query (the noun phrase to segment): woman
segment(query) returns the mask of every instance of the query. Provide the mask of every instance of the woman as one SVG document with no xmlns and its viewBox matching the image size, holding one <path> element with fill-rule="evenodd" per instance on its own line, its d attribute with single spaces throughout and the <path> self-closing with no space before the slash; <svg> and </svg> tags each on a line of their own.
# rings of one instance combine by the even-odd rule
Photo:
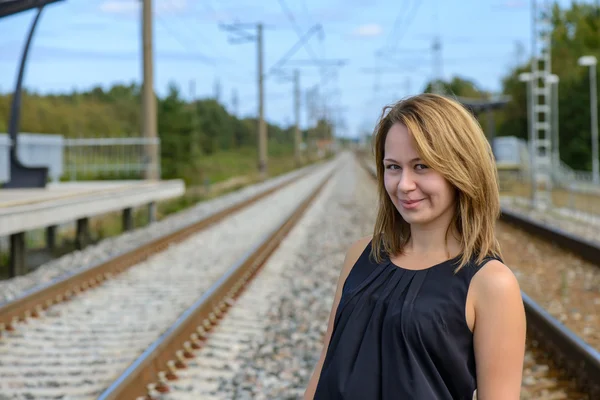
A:
<svg viewBox="0 0 600 400">
<path fill-rule="evenodd" d="M 374 146 L 380 202 L 373 236 L 361 239 L 350 246 L 340 275 L 321 356 L 307 387 L 304 399 L 374 400 L 379 399 L 461 399 L 506 400 L 519 399 L 525 344 L 525 314 L 518 283 L 512 272 L 502 263 L 500 248 L 494 233 L 495 222 L 499 214 L 499 195 L 495 165 L 491 149 L 477 121 L 458 102 L 433 94 L 421 94 L 385 108 L 375 133 Z"/>
</svg>

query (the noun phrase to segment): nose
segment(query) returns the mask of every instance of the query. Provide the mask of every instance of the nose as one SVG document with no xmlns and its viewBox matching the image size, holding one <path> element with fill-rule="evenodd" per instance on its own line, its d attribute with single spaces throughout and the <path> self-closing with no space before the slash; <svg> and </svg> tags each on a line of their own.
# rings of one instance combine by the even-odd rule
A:
<svg viewBox="0 0 600 400">
<path fill-rule="evenodd" d="M 398 190 L 399 190 L 406 193 L 406 192 L 410 192 L 416 188 L 416 183 L 409 169 L 406 169 L 402 171 L 399 182 L 398 183 Z"/>
</svg>

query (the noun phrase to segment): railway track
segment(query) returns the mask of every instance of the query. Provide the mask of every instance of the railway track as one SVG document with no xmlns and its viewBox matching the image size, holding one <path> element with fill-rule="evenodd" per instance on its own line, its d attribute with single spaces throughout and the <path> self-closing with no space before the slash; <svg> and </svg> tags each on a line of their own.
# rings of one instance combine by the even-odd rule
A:
<svg viewBox="0 0 600 400">
<path fill-rule="evenodd" d="M 360 230 L 359 235 L 369 232 L 371 224 L 360 226 L 351 197 L 356 195 L 352 170 L 362 172 L 352 159 L 338 168 L 339 174 L 321 193 L 299 223 L 256 275 L 249 283 L 231 308 L 207 334 L 199 349 L 193 349 L 194 358 L 186 359 L 186 368 L 176 370 L 177 379 L 171 381 L 164 373 L 159 386 L 153 384 L 148 398 L 159 400 L 204 400 L 301 398 L 315 361 L 310 360 L 312 351 L 308 350 L 313 343 L 322 344 L 319 334 L 324 326 L 323 319 L 327 314 L 315 314 L 314 305 L 328 307 L 326 299 L 309 291 L 296 292 L 289 284 L 302 282 L 312 288 L 316 286 L 310 279 L 329 280 L 334 284 L 349 240 L 354 240 L 357 234 L 346 231 L 350 226 L 352 231 Z M 280 308 L 282 304 L 309 317 L 314 324 L 311 328 L 303 320 L 292 317 Z M 291 332 L 280 335 L 275 334 L 273 329 L 286 329 Z M 333 295 L 334 288 L 327 286 L 325 296 Z M 286 302 L 285 297 L 294 299 L 293 305 Z M 109 392 L 99 399 L 111 398 Z M 345 228 L 335 223 L 345 221 Z"/>
<path fill-rule="evenodd" d="M 329 180 L 331 173 L 280 225 L 265 237 L 247 254 L 230 269 L 214 284 L 156 341 L 104 392 L 100 395 L 99 400 L 154 398 L 170 390 L 169 381 L 179 380 L 179 371 L 188 369 L 187 359 L 193 359 L 195 350 L 201 349 L 203 344 L 210 339 L 210 333 L 233 305 L 242 292 L 286 235 L 298 221 L 314 199 Z M 255 301 L 262 301 L 265 305 L 264 293 L 255 293 L 260 296 L 245 301 L 244 305 L 235 311 L 235 319 L 229 319 L 229 327 L 235 330 L 251 328 L 256 319 L 241 319 L 247 311 L 256 311 Z M 193 374 L 185 374 L 184 370 L 182 374 L 186 379 L 195 378 Z"/>
<path fill-rule="evenodd" d="M 545 381 L 547 383 L 537 389 L 541 392 L 554 388 L 567 394 L 566 398 L 591 400 L 600 399 L 600 353 L 561 323 L 525 293 L 522 294 L 527 316 L 528 345 L 537 360 L 542 360 L 551 367 L 552 371 L 545 369 L 541 373 L 553 378 Z M 546 241 L 556 244 L 568 252 L 572 252 L 600 267 L 600 247 L 591 242 L 515 213 L 502 210 L 501 220 Z M 377 176 L 373 165 L 361 157 L 360 162 L 373 178 Z M 532 373 L 532 369 L 536 368 L 535 362 L 526 356 L 526 373 Z M 533 399 L 540 397 L 529 397 Z"/>
<path fill-rule="evenodd" d="M 274 308 L 268 297 L 286 290 L 278 277 L 284 269 L 289 270 L 289 260 L 279 260 L 256 277 L 252 273 L 241 276 L 251 279 L 226 301 L 212 301 L 210 306 L 202 308 L 200 300 L 196 301 L 198 315 L 194 317 L 193 307 L 182 307 L 180 320 L 162 323 L 166 329 L 150 331 L 140 324 L 132 330 L 131 322 L 138 313 L 148 313 L 144 299 L 150 298 L 127 285 L 135 279 L 106 281 L 106 287 L 120 282 L 121 288 L 99 295 L 96 289 L 82 296 L 71 295 L 71 300 L 51 307 L 39 318 L 27 318 L 26 323 L 16 322 L 0 341 L 0 399 L 53 398 L 64 396 L 71 399 L 98 398 L 177 400 L 238 398 L 245 399 L 301 397 L 307 376 L 313 364 L 305 359 L 307 355 L 305 334 L 312 338 L 311 329 L 302 334 L 291 333 L 282 340 L 264 336 L 265 329 L 274 323 L 280 331 L 292 322 L 285 319 L 274 322 L 264 316 Z M 523 399 L 599 399 L 581 377 L 583 363 L 574 367 L 563 355 L 563 349 L 547 346 L 537 335 L 528 341 L 524 378 L 526 389 Z M 214 246 L 224 238 L 234 242 L 254 230 L 254 226 L 234 237 L 240 225 L 219 233 L 211 230 L 214 241 L 207 240 L 209 235 L 193 234 L 187 241 L 145 260 L 149 265 L 136 267 L 121 275 L 134 274 L 142 269 L 148 281 L 158 282 L 153 288 L 157 303 L 163 303 L 162 314 L 169 314 L 168 294 L 159 290 L 193 275 L 195 264 L 165 280 L 164 269 L 167 261 L 178 264 L 167 256 L 163 260 L 161 254 L 173 253 L 196 254 L 194 249 Z M 173 287 L 171 294 L 175 298 L 197 299 L 200 293 L 207 302 L 219 292 L 217 284 L 228 281 L 216 270 L 211 278 L 204 275 L 208 286 L 185 293 L 182 287 Z M 97 299 L 113 295 L 114 301 L 107 307 L 105 320 L 88 321 Z M 89 310 L 80 311 L 76 320 L 69 324 L 70 308 L 82 302 L 89 304 Z M 245 251 L 230 256 L 229 266 L 251 254 L 250 245 Z M 301 363 L 308 363 L 307 370 L 301 373 L 288 370 L 286 366 Z M 262 340 L 263 345 L 248 356 L 247 347 Z M 193 332 L 183 329 L 186 314 L 192 320 Z M 266 387 L 278 379 L 275 384 L 288 389 L 279 392 Z M 571 373 L 558 379 L 554 376 L 561 367 Z M 205 265 L 224 259 L 217 251 Z M 139 391 L 126 394 L 127 385 L 135 385 Z M 51 335 L 65 338 L 49 345 Z M 289 348 L 298 347 L 300 355 L 291 354 Z M 256 372 L 248 372 L 248 364 L 253 364 Z M 140 301 L 134 309 L 133 299 L 138 297 Z M 111 315 L 121 315 L 119 320 L 109 319 Z M 555 362 L 557 367 L 548 369 L 547 364 Z M 131 295 L 119 297 L 128 288 Z M 283 253 L 292 253 L 297 250 L 286 248 Z M 556 344 L 565 339 L 549 339 Z M 62 370 L 60 375 L 54 374 L 54 368 Z M 299 190 L 290 188 L 296 198 Z M 233 266 L 228 272 L 233 281 Z M 283 364 L 273 363 L 278 359 L 284 359 Z M 103 337 L 102 345 L 94 335 Z M 132 309 L 130 314 L 121 312 L 128 308 Z M 266 208 L 259 203 L 254 208 Z M 129 329 L 119 331 L 129 323 Z M 575 373 L 577 379 L 568 379 Z M 241 267 L 243 260 L 235 264 Z"/>
<path fill-rule="evenodd" d="M 151 241 L 133 250 L 125 252 L 93 264 L 73 273 L 68 273 L 55 279 L 50 283 L 28 290 L 16 299 L 0 303 L 0 335 L 6 331 L 12 331 L 15 325 L 31 318 L 36 318 L 43 312 L 55 305 L 68 300 L 78 294 L 96 286 L 155 254 L 159 253 L 171 244 L 182 242 L 193 234 L 199 232 L 281 189 L 299 180 L 302 175 L 256 195 L 246 201 L 235 204 L 174 232 L 170 233 Z"/>
<path fill-rule="evenodd" d="M 234 303 L 236 296 L 331 176 L 329 164 L 309 176 L 305 175 L 270 190 L 172 234 L 149 243 L 142 247 L 32 291 L 15 300 L 1 305 L 0 320 L 3 324 L 3 337 L 0 341 L 0 393 L 11 398 L 55 398 L 61 396 L 72 398 L 97 398 L 100 392 L 108 387 L 102 398 L 134 398 L 160 391 L 163 383 L 183 364 L 195 349 L 202 346 L 204 337 Z M 219 244 L 228 243 L 227 251 L 207 251 Z M 204 263 L 214 268 L 203 268 L 192 257 L 205 258 Z M 256 235 L 263 235 L 261 243 L 253 248 L 247 241 L 256 242 Z M 228 229 L 215 224 L 228 217 Z M 284 224 L 276 213 L 287 214 Z M 274 204 L 276 197 L 283 206 Z"/>
</svg>

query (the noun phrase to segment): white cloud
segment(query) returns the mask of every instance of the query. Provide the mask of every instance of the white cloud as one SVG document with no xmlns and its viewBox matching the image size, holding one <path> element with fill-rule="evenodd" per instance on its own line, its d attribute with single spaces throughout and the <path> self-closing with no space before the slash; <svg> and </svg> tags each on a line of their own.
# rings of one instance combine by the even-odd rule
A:
<svg viewBox="0 0 600 400">
<path fill-rule="evenodd" d="M 366 37 L 373 37 L 380 36 L 383 32 L 383 28 L 378 24 L 366 24 L 358 27 L 354 30 L 352 34 L 353 36 Z"/>
<path fill-rule="evenodd" d="M 104 0 L 100 6 L 100 11 L 112 14 L 132 14 L 138 11 L 141 4 L 141 0 Z M 189 5 L 187 0 L 155 0 L 153 3 L 154 11 L 160 14 L 175 13 L 187 10 Z"/>
</svg>

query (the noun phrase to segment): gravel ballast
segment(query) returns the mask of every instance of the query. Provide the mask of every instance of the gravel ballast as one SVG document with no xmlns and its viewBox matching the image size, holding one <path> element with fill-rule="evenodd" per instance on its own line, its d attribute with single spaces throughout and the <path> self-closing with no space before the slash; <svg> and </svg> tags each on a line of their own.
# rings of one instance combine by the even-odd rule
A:
<svg viewBox="0 0 600 400">
<path fill-rule="evenodd" d="M 13 299 L 33 288 L 47 283 L 65 274 L 75 272 L 88 266 L 126 251 L 130 251 L 142 245 L 169 233 L 174 232 L 191 223 L 201 220 L 226 208 L 250 198 L 278 185 L 291 180 L 306 172 L 312 171 L 321 166 L 314 165 L 273 178 L 261 183 L 255 184 L 217 198 L 202 202 L 190 208 L 169 216 L 162 220 L 141 228 L 113 237 L 107 238 L 96 244 L 89 246 L 82 250 L 70 253 L 44 264 L 29 274 L 0 281 L 0 304 Z"/>
<path fill-rule="evenodd" d="M 310 175 L 242 210 L 218 224 L 198 233 L 118 275 L 99 286 L 51 308 L 40 319 L 32 319 L 23 324 L 17 324 L 14 332 L 5 332 L 0 342 L 0 393 L 7 398 L 16 399 L 34 398 L 39 399 L 61 398 L 78 399 L 95 399 L 125 368 L 155 340 L 212 284 L 265 236 L 279 225 L 323 180 L 336 165 L 335 161 L 323 166 Z"/>
<path fill-rule="evenodd" d="M 209 400 L 224 399 L 286 399 L 301 399 L 320 352 L 335 288 L 344 257 L 350 243 L 363 236 L 371 234 L 377 204 L 375 188 L 371 179 L 359 165 L 342 165 L 336 179 L 327 187 L 299 224 L 263 268 L 261 274 L 240 298 L 235 306 L 210 336 L 205 348 L 199 351 L 186 370 L 180 371 L 180 379 L 171 383 L 171 393 L 162 396 L 161 400 L 205 399 Z M 538 360 L 531 351 L 527 351 L 525 360 L 522 399 L 551 399 L 570 398 L 546 364 Z"/>
</svg>

